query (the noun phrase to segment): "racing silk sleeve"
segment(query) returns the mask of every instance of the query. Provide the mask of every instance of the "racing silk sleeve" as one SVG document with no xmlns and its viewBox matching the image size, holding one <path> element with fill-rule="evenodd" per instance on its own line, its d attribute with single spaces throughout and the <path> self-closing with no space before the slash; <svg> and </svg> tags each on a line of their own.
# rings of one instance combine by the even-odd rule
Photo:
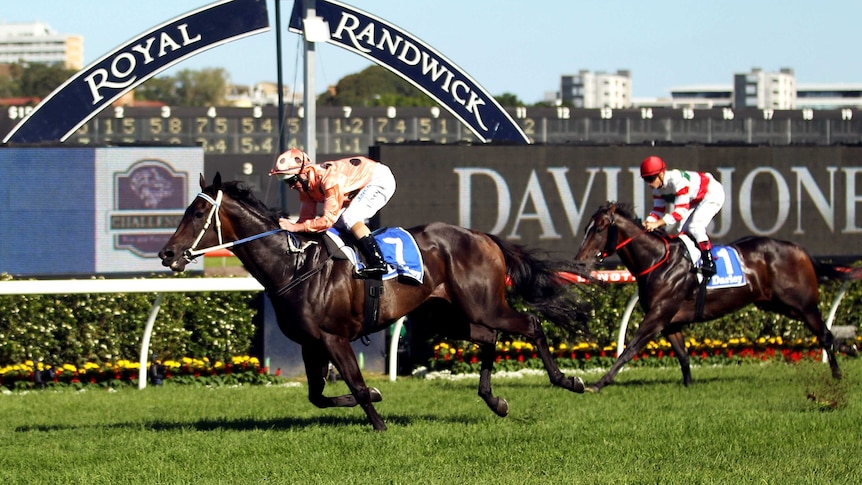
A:
<svg viewBox="0 0 862 485">
<path fill-rule="evenodd" d="M 664 186 L 654 192 L 654 208 L 650 215 L 656 219 L 660 218 L 668 225 L 674 224 L 686 218 L 694 208 L 704 198 L 709 180 L 706 174 L 691 171 L 669 170 L 666 173 Z M 674 205 L 671 212 L 667 212 L 668 204 Z"/>
<path fill-rule="evenodd" d="M 354 157 L 328 162 L 312 167 L 312 171 L 317 177 L 310 177 L 309 190 L 302 195 L 315 202 L 306 214 L 302 210 L 307 206 L 303 203 L 301 208 L 299 221 L 306 232 L 322 232 L 332 227 L 338 219 L 342 209 L 347 206 L 355 195 L 370 182 L 377 162 L 365 157 Z M 322 215 L 316 217 L 317 202 L 322 202 Z"/>
</svg>

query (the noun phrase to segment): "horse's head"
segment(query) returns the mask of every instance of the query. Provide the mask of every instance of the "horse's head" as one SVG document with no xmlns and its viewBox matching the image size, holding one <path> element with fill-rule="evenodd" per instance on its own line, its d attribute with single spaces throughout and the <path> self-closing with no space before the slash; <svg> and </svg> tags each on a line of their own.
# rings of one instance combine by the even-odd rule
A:
<svg viewBox="0 0 862 485">
<path fill-rule="evenodd" d="M 614 202 L 606 202 L 592 216 L 585 230 L 585 235 L 575 259 L 580 262 L 584 262 L 588 264 L 599 263 L 615 252 L 618 236 L 618 231 L 616 223 L 618 205 Z"/>
<path fill-rule="evenodd" d="M 185 212 L 175 232 L 159 253 L 163 265 L 169 267 L 175 271 L 180 272 L 185 269 L 185 265 L 203 252 L 196 251 L 201 248 L 208 248 L 223 243 L 226 236 L 235 239 L 230 224 L 223 224 L 221 209 L 225 200 L 220 173 L 217 173 L 211 185 L 207 186 L 202 174 L 200 178 L 201 191 Z"/>
</svg>

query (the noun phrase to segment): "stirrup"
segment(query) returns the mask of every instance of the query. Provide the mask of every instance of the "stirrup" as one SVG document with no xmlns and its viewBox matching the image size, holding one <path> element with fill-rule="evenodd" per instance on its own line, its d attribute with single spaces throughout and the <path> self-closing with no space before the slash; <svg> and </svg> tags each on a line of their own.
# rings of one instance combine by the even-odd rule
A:
<svg viewBox="0 0 862 485">
<path fill-rule="evenodd" d="M 357 270 L 356 273 L 356 277 L 362 279 L 379 278 L 386 274 L 388 269 L 385 264 L 381 266 L 373 266 L 369 267 L 367 266 Z"/>
</svg>

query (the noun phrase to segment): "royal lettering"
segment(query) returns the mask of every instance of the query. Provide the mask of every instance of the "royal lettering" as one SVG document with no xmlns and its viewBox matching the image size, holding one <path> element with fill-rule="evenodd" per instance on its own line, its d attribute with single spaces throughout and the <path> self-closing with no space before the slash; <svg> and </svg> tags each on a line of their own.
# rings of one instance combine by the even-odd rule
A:
<svg viewBox="0 0 862 485">
<path fill-rule="evenodd" d="M 191 35 L 188 30 L 188 24 L 180 24 L 172 31 L 161 31 L 133 46 L 127 51 L 118 53 L 111 61 L 109 69 L 101 68 L 96 69 L 83 78 L 92 97 L 91 104 L 96 105 L 104 99 L 103 90 L 114 90 L 118 91 L 128 87 L 137 81 L 138 77 L 135 73 L 139 64 L 145 65 L 151 63 L 157 59 L 196 43 L 202 41 L 202 35 Z"/>
</svg>

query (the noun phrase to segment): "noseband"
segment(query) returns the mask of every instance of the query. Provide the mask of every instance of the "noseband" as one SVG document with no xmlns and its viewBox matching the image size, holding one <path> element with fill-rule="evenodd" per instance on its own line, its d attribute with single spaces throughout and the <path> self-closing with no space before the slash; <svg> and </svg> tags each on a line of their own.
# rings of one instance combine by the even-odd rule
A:
<svg viewBox="0 0 862 485">
<path fill-rule="evenodd" d="M 211 209 L 202 228 L 194 242 L 184 254 L 184 256 L 190 256 L 192 259 L 198 255 L 207 251 L 199 251 L 195 249 L 210 226 L 213 220 L 215 220 L 217 230 L 219 245 L 223 245 L 223 241 L 220 218 L 218 216 L 218 212 L 220 208 L 223 197 L 223 192 L 219 189 L 215 199 L 202 192 L 197 194 L 197 197 L 203 199 L 211 204 Z"/>
</svg>

